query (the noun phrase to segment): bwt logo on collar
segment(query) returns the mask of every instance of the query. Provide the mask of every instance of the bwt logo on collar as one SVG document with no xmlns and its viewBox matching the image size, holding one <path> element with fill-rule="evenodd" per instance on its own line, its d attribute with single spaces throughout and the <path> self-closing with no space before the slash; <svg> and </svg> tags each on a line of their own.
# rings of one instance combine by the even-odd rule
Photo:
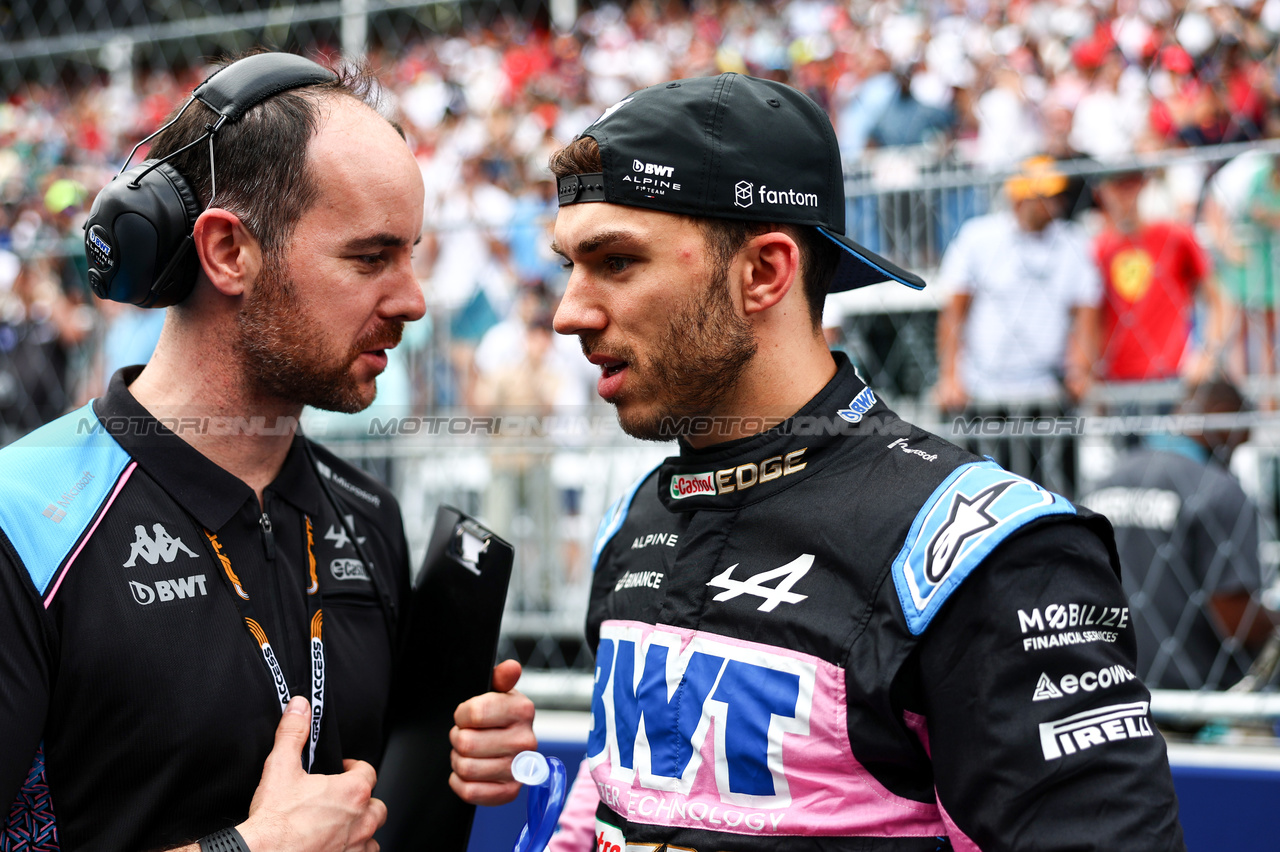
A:
<svg viewBox="0 0 1280 852">
<path fill-rule="evenodd" d="M 838 416 L 851 423 L 859 423 L 863 417 L 876 403 L 876 397 L 870 388 L 863 388 L 850 403 L 848 407 L 837 411 Z"/>
<path fill-rule="evenodd" d="M 636 159 L 633 162 L 633 169 L 635 172 L 664 177 L 672 177 L 674 168 L 670 166 L 646 163 Z"/>
</svg>

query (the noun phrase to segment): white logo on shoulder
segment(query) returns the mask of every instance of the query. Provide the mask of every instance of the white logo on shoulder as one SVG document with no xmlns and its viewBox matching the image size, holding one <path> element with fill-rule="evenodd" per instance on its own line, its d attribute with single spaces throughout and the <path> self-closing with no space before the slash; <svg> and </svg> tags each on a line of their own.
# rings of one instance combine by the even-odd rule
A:
<svg viewBox="0 0 1280 852">
<path fill-rule="evenodd" d="M 133 568 L 140 556 L 148 565 L 155 565 L 162 560 L 166 563 L 174 562 L 179 552 L 185 553 L 189 558 L 198 558 L 197 554 L 187 547 L 180 538 L 174 538 L 167 532 L 161 523 L 155 523 L 152 528 L 153 536 L 148 535 L 145 526 L 140 524 L 135 526 L 135 540 L 132 544 L 128 561 L 124 562 L 122 567 Z"/>
<path fill-rule="evenodd" d="M 762 598 L 763 602 L 757 609 L 762 612 L 771 612 L 781 603 L 798 604 L 808 596 L 791 592 L 792 587 L 811 569 L 815 556 L 803 553 L 800 557 L 781 567 L 765 571 L 743 580 L 732 580 L 732 573 L 738 566 L 737 562 L 709 581 L 706 585 L 727 590 L 715 596 L 714 601 L 727 601 L 745 594 Z M 773 580 L 780 580 L 775 587 L 768 587 L 763 584 Z"/>
<path fill-rule="evenodd" d="M 607 108 L 602 114 L 591 126 L 601 123 L 607 119 L 613 114 L 620 109 L 631 102 L 634 98 L 628 97 Z"/>
</svg>

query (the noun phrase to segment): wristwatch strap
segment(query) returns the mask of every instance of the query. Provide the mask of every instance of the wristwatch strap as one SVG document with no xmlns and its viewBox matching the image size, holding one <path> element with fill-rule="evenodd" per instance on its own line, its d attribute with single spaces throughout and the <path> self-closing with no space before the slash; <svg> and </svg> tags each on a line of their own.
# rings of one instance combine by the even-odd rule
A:
<svg viewBox="0 0 1280 852">
<path fill-rule="evenodd" d="M 236 828 L 232 827 L 214 832 L 200 839 L 199 844 L 201 852 L 251 852 Z"/>
</svg>

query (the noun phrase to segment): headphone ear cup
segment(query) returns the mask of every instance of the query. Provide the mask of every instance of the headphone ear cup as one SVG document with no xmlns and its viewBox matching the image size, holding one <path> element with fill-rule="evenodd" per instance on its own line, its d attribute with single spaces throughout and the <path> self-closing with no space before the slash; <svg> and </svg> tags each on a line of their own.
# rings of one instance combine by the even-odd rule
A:
<svg viewBox="0 0 1280 852">
<path fill-rule="evenodd" d="M 171 165 L 148 160 L 118 175 L 97 195 L 84 228 L 90 287 L 98 297 L 145 307 L 166 307 L 180 301 L 190 293 L 199 267 L 191 233 L 202 206 L 182 175 Z"/>
</svg>

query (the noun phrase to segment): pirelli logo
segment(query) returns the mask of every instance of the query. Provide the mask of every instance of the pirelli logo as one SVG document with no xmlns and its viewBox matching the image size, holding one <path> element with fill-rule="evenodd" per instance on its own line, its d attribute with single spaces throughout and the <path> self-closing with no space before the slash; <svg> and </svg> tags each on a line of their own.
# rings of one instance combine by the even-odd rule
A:
<svg viewBox="0 0 1280 852">
<path fill-rule="evenodd" d="M 1154 736 L 1148 713 L 1149 703 L 1143 701 L 1106 706 L 1083 712 L 1058 720 L 1039 724 L 1039 729 L 1042 748 L 1045 760 L 1055 760 L 1096 746 L 1118 741 Z"/>
</svg>

